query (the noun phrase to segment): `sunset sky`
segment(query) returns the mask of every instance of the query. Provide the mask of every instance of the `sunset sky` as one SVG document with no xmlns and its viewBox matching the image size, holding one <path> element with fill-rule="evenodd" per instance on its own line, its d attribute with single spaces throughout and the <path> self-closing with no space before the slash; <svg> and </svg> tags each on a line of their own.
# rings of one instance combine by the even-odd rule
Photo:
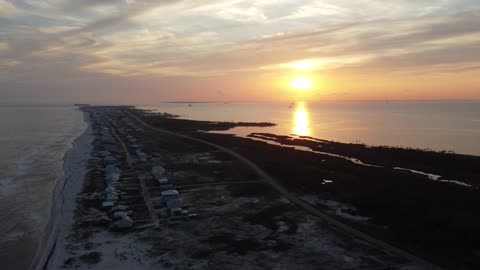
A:
<svg viewBox="0 0 480 270">
<path fill-rule="evenodd" d="M 186 1 L 174 0 L 23 0 L 0 0 L 0 103 L 62 103 L 75 102 L 149 104 L 162 101 L 239 101 L 308 99 L 313 100 L 394 100 L 480 99 L 480 0 L 411 1 L 407 0 L 323 0 L 319 1 L 287 0 Z M 311 90 L 300 92 L 291 88 L 290 82 L 299 76 L 309 77 L 313 82 Z"/>
</svg>

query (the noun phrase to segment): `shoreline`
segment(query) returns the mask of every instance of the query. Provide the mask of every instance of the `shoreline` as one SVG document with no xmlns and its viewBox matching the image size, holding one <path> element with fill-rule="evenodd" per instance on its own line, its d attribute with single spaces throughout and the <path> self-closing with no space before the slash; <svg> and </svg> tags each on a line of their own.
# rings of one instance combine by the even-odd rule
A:
<svg viewBox="0 0 480 270">
<path fill-rule="evenodd" d="M 296 150 L 310 152 L 333 157 L 344 159 L 358 165 L 369 167 L 382 168 L 386 167 L 385 165 L 381 165 L 373 164 L 364 161 L 355 157 L 338 154 L 316 150 L 315 151 L 314 147 L 305 146 L 301 144 L 290 143 L 283 141 L 272 140 L 267 137 L 265 138 L 258 133 L 253 133 L 247 136 L 243 136 L 233 135 L 239 137 L 254 140 L 267 143 L 273 145 L 283 147 L 292 147 Z M 410 168 L 405 168 L 397 166 L 394 166 L 393 169 L 406 171 L 423 176 L 425 176 L 434 181 L 445 182 L 468 187 L 473 188 L 478 188 L 477 186 L 466 183 L 466 182 L 453 179 L 446 179 L 441 175 L 435 174 L 431 172 L 426 172 Z M 281 137 L 291 137 L 274 134 L 269 135 L 276 138 Z M 418 150 L 424 152 L 428 151 Z"/>
<path fill-rule="evenodd" d="M 121 107 L 94 107 L 86 111 L 92 111 L 88 127 L 95 142 L 90 155 L 98 157 L 95 167 L 77 182 L 68 177 L 68 170 L 75 162 L 65 157 L 65 177 L 55 190 L 57 199 L 64 199 L 56 216 L 52 214 L 52 234 L 48 236 L 38 269 L 78 268 L 83 269 L 114 267 L 120 269 L 140 268 L 190 263 L 220 262 L 237 259 L 223 253 L 225 248 L 217 243 L 228 241 L 233 249 L 249 255 L 254 261 L 258 254 L 256 246 L 262 246 L 260 250 L 277 258 L 286 256 L 289 248 L 302 260 L 312 258 L 302 248 L 306 238 L 313 247 L 320 247 L 316 239 L 319 229 L 336 241 L 345 237 L 352 238 L 351 233 L 336 233 L 337 227 L 328 222 L 305 236 L 303 229 L 310 226 L 300 217 L 303 210 L 321 211 L 360 232 L 420 258 L 448 268 L 459 264 L 469 266 L 475 259 L 477 246 L 464 242 L 467 236 L 477 232 L 466 225 L 474 223 L 478 189 L 433 179 L 429 176 L 398 169 L 397 164 L 413 164 L 445 170 L 439 158 L 453 166 L 450 171 L 457 172 L 455 165 L 474 162 L 475 158 L 455 154 L 423 152 L 417 150 L 374 148 L 356 144 L 345 144 L 310 138 L 304 140 L 271 134 L 271 139 L 285 142 L 288 146 L 279 146 L 263 141 L 229 135 L 197 131 L 200 124 L 190 125 L 183 121 L 163 121 L 143 116 L 140 110 Z M 106 167 L 104 152 L 115 152 L 112 159 L 121 172 L 114 187 L 118 191 L 117 204 L 132 209 L 127 212 L 133 221 L 133 228 L 117 234 L 110 223 L 106 225 L 97 221 L 100 216 L 115 219 L 114 215 L 100 206 L 104 198 Z M 163 203 L 162 184 L 149 173 L 152 166 L 165 167 L 167 178 L 179 191 L 187 213 L 193 213 L 191 220 L 173 221 Z M 361 258 L 375 254 L 383 264 L 392 259 L 395 265 L 400 260 L 412 266 L 425 266 L 412 257 L 390 252 L 382 245 L 375 244 L 376 240 L 367 244 L 379 251 L 353 254 L 357 266 L 362 265 Z M 332 254 L 335 267 L 344 263 L 333 249 L 348 250 L 356 246 L 355 241 L 348 240 L 339 246 L 330 242 L 328 250 L 317 250 L 318 254 Z M 68 153 L 81 159 L 75 152 L 87 138 L 85 130 Z M 292 212 L 284 208 L 285 198 L 292 198 L 301 209 L 290 205 Z M 273 176 L 270 187 L 259 189 L 253 185 L 266 184 L 264 175 Z M 182 249 L 181 244 L 188 240 L 192 249 L 200 249 L 193 253 Z M 260 174 L 245 167 L 251 162 L 266 174 Z M 479 170 L 472 168 L 458 173 L 477 175 Z M 315 151 L 297 151 L 295 143 Z M 73 176 L 78 178 L 88 167 L 78 166 L 82 168 Z M 247 204 L 240 206 L 232 201 L 236 197 Z M 451 204 L 445 200 L 445 193 L 457 203 Z M 82 206 L 85 211 L 74 213 L 76 205 Z M 76 196 L 81 187 L 84 181 L 83 197 Z M 232 210 L 227 215 L 238 219 L 225 219 L 226 208 Z M 245 164 L 233 152 L 250 160 Z M 201 251 L 208 242 L 208 253 L 197 253 Z M 230 233 L 245 230 L 241 237 Z M 366 166 L 362 161 L 383 166 Z M 204 126 L 217 127 L 207 122 L 200 122 Z M 214 144 L 225 151 L 210 149 Z M 293 263 L 292 258 L 287 256 L 284 262 Z M 74 214 L 81 223 L 73 223 Z M 446 252 L 450 254 L 446 259 L 440 255 Z M 258 230 L 255 236 L 250 235 L 251 230 Z M 349 159 L 340 158 L 346 154 L 351 154 Z M 159 127 L 149 126 L 150 120 Z M 445 213 L 438 213 L 438 205 Z M 270 235 L 267 239 L 256 235 Z M 384 256 L 385 251 L 395 257 Z M 302 166 L 291 166 L 292 161 Z M 167 257 L 171 252 L 178 256 Z M 306 260 L 302 265 L 312 265 Z"/>
<path fill-rule="evenodd" d="M 81 185 L 87 169 L 86 164 L 91 151 L 92 129 L 88 114 L 83 111 L 83 121 L 87 124 L 85 128 L 73 142 L 71 148 L 66 151 L 62 159 L 63 176 L 56 183 L 52 193 L 52 202 L 49 220 L 44 231 L 44 236 L 41 241 L 33 258 L 29 268 L 31 270 L 41 270 L 46 269 L 55 257 L 59 249 L 58 242 L 63 242 L 61 236 L 65 236 L 63 229 L 68 228 L 65 224 L 72 222 L 71 218 L 66 220 L 65 215 L 65 210 L 74 212 L 76 203 L 75 199 L 77 193 L 81 191 Z"/>
<path fill-rule="evenodd" d="M 366 110 L 361 104 L 335 106 L 333 102 L 324 106 L 313 101 L 305 103 L 305 110 L 304 114 L 308 119 L 296 119 L 297 105 L 287 110 L 287 103 L 278 102 L 271 105 L 217 105 L 193 107 L 160 103 L 156 105 L 143 105 L 136 108 L 159 112 L 165 112 L 180 115 L 180 119 L 206 121 L 272 121 L 278 125 L 264 130 L 257 128 L 249 128 L 237 127 L 230 132 L 243 136 L 253 132 L 263 132 L 281 135 L 306 135 L 346 143 L 361 143 L 377 147 L 387 146 L 391 147 L 414 148 L 437 151 L 454 152 L 460 154 L 480 156 L 480 150 L 475 143 L 479 125 L 469 120 L 477 118 L 475 110 L 469 111 L 466 116 L 457 120 L 449 118 L 441 119 L 436 111 L 447 113 L 447 111 L 441 110 L 442 106 L 438 105 L 428 109 L 420 105 L 411 106 L 415 114 L 422 119 L 417 123 L 410 123 L 408 117 L 398 114 L 398 110 L 406 106 L 410 108 L 407 104 L 378 104 Z M 301 121 L 308 126 L 308 132 L 295 130 L 297 126 L 296 121 Z M 398 117 L 399 125 L 390 125 L 388 119 Z M 215 114 L 225 109 L 229 114 Z M 462 128 L 455 128 L 460 120 Z M 463 137 L 460 141 L 457 136 Z M 453 113 L 455 107 L 445 107 L 452 108 Z M 358 118 L 354 114 L 358 112 Z"/>
<path fill-rule="evenodd" d="M 375 168 L 387 168 L 405 171 L 422 176 L 434 181 L 449 183 L 472 188 L 478 188 L 478 184 L 474 175 L 462 172 L 470 171 L 480 159 L 479 155 L 466 154 L 428 149 L 405 147 L 398 147 L 383 145 L 369 145 L 361 143 L 352 143 L 327 140 L 305 136 L 273 134 L 269 133 L 253 132 L 245 135 L 229 132 L 233 128 L 241 127 L 246 123 L 238 122 L 225 122 L 172 118 L 159 115 L 149 115 L 149 110 L 136 108 L 149 124 L 162 126 L 166 129 L 193 135 L 197 133 L 231 136 L 262 142 L 281 147 L 292 148 L 303 151 L 311 152 L 347 160 L 355 164 Z M 249 123 L 251 127 L 255 127 L 262 123 Z M 229 128 L 224 130 L 225 124 L 229 124 Z M 474 173 L 480 173 L 476 169 Z"/>
</svg>

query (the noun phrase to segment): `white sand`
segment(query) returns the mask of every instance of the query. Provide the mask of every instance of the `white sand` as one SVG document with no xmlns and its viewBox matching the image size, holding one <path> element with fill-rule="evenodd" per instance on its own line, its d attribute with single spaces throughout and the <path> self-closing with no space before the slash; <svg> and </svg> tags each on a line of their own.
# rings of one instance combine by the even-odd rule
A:
<svg viewBox="0 0 480 270">
<path fill-rule="evenodd" d="M 54 195 L 54 204 L 52 207 L 52 219 L 49 225 L 50 231 L 47 239 L 45 239 L 38 256 L 36 265 L 32 265 L 31 270 L 43 270 L 45 265 L 47 270 L 60 269 L 65 269 L 64 263 L 71 256 L 84 254 L 94 251 L 100 252 L 102 255 L 101 261 L 95 265 L 81 264 L 75 266 L 76 269 L 115 269 L 119 270 L 136 269 L 160 269 L 146 256 L 146 250 L 151 246 L 138 242 L 138 236 L 143 234 L 136 235 L 126 234 L 113 234 L 108 231 L 100 231 L 96 233 L 91 242 L 96 247 L 91 250 L 77 250 L 74 255 L 68 247 L 75 243 L 71 243 L 68 237 L 72 231 L 74 212 L 77 206 L 76 196 L 81 192 L 85 176 L 87 172 L 87 162 L 91 155 L 92 147 L 91 143 L 93 139 L 92 129 L 89 122 L 88 127 L 82 135 L 75 141 L 72 149 L 66 154 L 64 165 L 65 176 L 57 185 Z"/>
<path fill-rule="evenodd" d="M 76 207 L 76 196 L 81 190 L 84 177 L 87 171 L 86 165 L 91 153 L 92 129 L 85 114 L 85 121 L 89 124 L 84 131 L 73 143 L 72 148 L 65 154 L 63 163 L 64 175 L 56 184 L 53 194 L 50 220 L 45 231 L 45 236 L 40 245 L 30 267 L 33 270 L 42 270 L 47 262 L 49 265 L 58 265 L 58 260 L 62 260 L 64 256 L 65 244 L 65 236 L 68 235 L 73 221 L 73 214 Z"/>
</svg>

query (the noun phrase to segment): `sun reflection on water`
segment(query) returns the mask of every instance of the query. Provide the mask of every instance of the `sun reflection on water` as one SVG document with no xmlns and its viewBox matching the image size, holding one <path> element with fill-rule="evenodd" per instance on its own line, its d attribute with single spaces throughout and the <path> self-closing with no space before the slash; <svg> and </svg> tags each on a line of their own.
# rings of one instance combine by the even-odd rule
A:
<svg viewBox="0 0 480 270">
<path fill-rule="evenodd" d="M 296 105 L 294 113 L 293 130 L 293 134 L 301 136 L 310 136 L 310 130 L 309 117 L 305 102 L 297 102 Z"/>
</svg>

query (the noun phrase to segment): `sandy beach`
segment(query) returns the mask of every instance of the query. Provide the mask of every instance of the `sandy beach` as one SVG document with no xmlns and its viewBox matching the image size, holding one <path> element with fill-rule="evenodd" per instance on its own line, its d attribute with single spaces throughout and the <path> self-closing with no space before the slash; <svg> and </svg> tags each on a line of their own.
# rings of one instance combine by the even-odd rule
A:
<svg viewBox="0 0 480 270">
<path fill-rule="evenodd" d="M 79 207 L 79 199 L 88 171 L 88 162 L 94 152 L 92 142 L 94 140 L 92 124 L 89 113 L 84 113 L 84 118 L 88 125 L 86 129 L 74 142 L 72 148 L 66 154 L 64 160 L 64 168 L 65 176 L 58 182 L 53 196 L 52 217 L 48 226 L 46 236 L 30 269 L 34 270 L 55 269 L 65 268 L 66 264 L 71 257 L 77 255 L 90 255 L 89 248 L 78 251 L 72 250 L 72 246 L 77 244 L 72 238 L 76 212 Z M 150 269 L 153 264 L 147 255 L 150 245 L 138 242 L 146 237 L 143 233 L 122 235 L 114 234 L 107 231 L 97 233 L 89 244 L 101 250 L 102 257 L 101 261 L 95 265 L 94 269 Z M 74 267 L 78 269 L 92 269 L 92 264 L 87 263 Z"/>
<path fill-rule="evenodd" d="M 44 237 L 37 250 L 37 252 L 31 264 L 30 269 L 35 270 L 45 269 L 63 258 L 65 247 L 65 237 L 68 235 L 68 231 L 71 226 L 73 215 L 76 205 L 76 195 L 80 192 L 86 170 L 86 162 L 90 156 L 92 135 L 91 134 L 91 127 L 89 123 L 87 114 L 84 113 L 84 120 L 88 125 L 79 137 L 73 142 L 72 147 L 65 155 L 63 159 L 64 176 L 58 181 L 52 194 L 52 203 L 50 219 L 46 228 Z"/>
</svg>

